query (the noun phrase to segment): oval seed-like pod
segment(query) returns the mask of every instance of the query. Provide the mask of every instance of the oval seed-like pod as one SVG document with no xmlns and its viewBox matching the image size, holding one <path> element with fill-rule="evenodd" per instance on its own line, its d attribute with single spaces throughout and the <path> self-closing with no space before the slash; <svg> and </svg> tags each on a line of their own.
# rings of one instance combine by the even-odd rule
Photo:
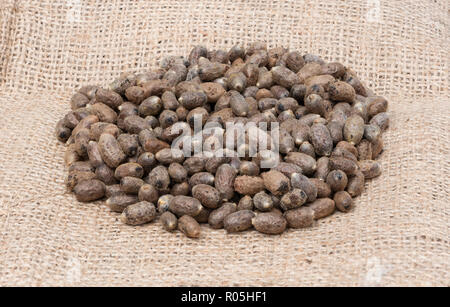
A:
<svg viewBox="0 0 450 307">
<path fill-rule="evenodd" d="M 361 195 L 364 189 L 365 179 L 364 175 L 359 169 L 355 174 L 354 176 L 349 177 L 347 187 L 347 191 L 350 195 L 351 197 L 355 197 Z"/>
<path fill-rule="evenodd" d="M 93 123 L 90 128 L 90 139 L 98 142 L 102 134 L 109 134 L 117 138 L 121 132 L 119 128 L 116 125 L 107 123 L 97 122 L 98 123 Z"/>
<path fill-rule="evenodd" d="M 236 174 L 236 172 L 234 168 L 228 164 L 222 164 L 217 170 L 215 176 L 214 183 L 215 187 L 219 192 L 221 196 L 225 201 L 233 198 L 234 192 L 234 181 Z"/>
<path fill-rule="evenodd" d="M 329 112 L 330 112 L 329 107 L 326 100 L 325 100 L 319 95 L 315 93 L 308 94 L 307 92 L 307 96 L 304 100 L 304 104 L 306 108 L 306 111 L 311 114 L 317 114 L 324 117 L 327 117 Z"/>
<path fill-rule="evenodd" d="M 254 195 L 253 200 L 254 207 L 260 211 L 264 212 L 271 211 L 273 208 L 273 201 L 270 195 L 269 195 L 263 191 L 260 192 Z"/>
<path fill-rule="evenodd" d="M 289 178 L 295 173 L 302 173 L 302 169 L 297 165 L 292 163 L 282 162 L 280 162 L 277 166 L 272 169 L 282 173 Z"/>
<path fill-rule="evenodd" d="M 162 129 L 163 128 L 164 129 L 168 127 L 173 125 L 174 123 L 178 122 L 178 118 L 177 113 L 171 110 L 165 110 L 161 112 L 161 113 L 158 121 Z"/>
<path fill-rule="evenodd" d="M 279 151 L 284 154 L 288 153 L 294 150 L 295 148 L 295 144 L 294 139 L 289 132 L 283 129 L 279 129 Z"/>
<path fill-rule="evenodd" d="M 116 122 L 117 116 L 116 112 L 111 108 L 105 104 L 103 103 L 98 102 L 92 105 L 88 105 L 87 107 L 91 112 L 93 114 L 97 116 L 101 122 L 114 123 Z"/>
<path fill-rule="evenodd" d="M 217 209 L 213 210 L 210 214 L 208 220 L 208 224 L 214 229 L 218 229 L 223 228 L 224 224 L 224 219 L 229 215 L 234 212 L 236 212 L 237 208 L 236 204 L 232 203 L 224 203 L 222 206 Z"/>
<path fill-rule="evenodd" d="M 321 180 L 326 180 L 326 178 L 330 170 L 329 165 L 329 158 L 327 157 L 322 157 L 317 160 L 317 166 L 316 170 L 314 174 L 314 177 L 317 178 Z"/>
<path fill-rule="evenodd" d="M 160 221 L 164 229 L 168 231 L 172 231 L 176 229 L 178 224 L 178 220 L 176 216 L 170 212 L 169 211 L 165 211 L 160 217 Z"/>
<path fill-rule="evenodd" d="M 345 149 L 341 147 L 336 147 L 333 152 L 331 156 L 331 158 L 344 158 L 352 161 L 357 162 L 358 159 L 357 158 L 354 154 Z"/>
<path fill-rule="evenodd" d="M 284 174 L 280 172 L 275 170 L 272 170 L 261 174 L 262 177 L 264 181 L 264 185 L 266 189 L 270 191 L 274 196 L 282 195 L 290 190 L 290 182 L 289 178 L 284 175 Z"/>
<path fill-rule="evenodd" d="M 116 212 L 123 212 L 124 209 L 130 205 L 138 202 L 139 201 L 137 196 L 135 195 L 123 194 L 116 194 L 107 199 L 106 204 L 110 209 L 111 211 Z"/>
<path fill-rule="evenodd" d="M 298 152 L 290 152 L 286 155 L 285 160 L 286 162 L 295 164 L 301 168 L 304 174 L 309 176 L 313 174 L 316 171 L 317 167 L 316 160 L 312 157 L 306 154 Z"/>
<path fill-rule="evenodd" d="M 194 65 L 198 63 L 199 58 L 203 57 L 206 58 L 208 54 L 207 48 L 204 46 L 199 45 L 194 47 L 193 48 L 188 57 L 189 63 L 192 65 Z"/>
<path fill-rule="evenodd" d="M 113 109 L 117 109 L 123 102 L 123 100 L 121 96 L 117 93 L 111 90 L 108 90 L 100 88 L 96 91 L 95 96 L 95 100 L 104 104 L 108 106 Z"/>
<path fill-rule="evenodd" d="M 124 73 L 119 78 L 115 80 L 110 84 L 108 88 L 113 91 L 123 96 L 126 90 L 126 89 L 132 86 L 136 83 L 136 75 L 131 73 L 132 74 Z"/>
<path fill-rule="evenodd" d="M 159 198 L 159 194 L 156 188 L 149 184 L 145 184 L 141 186 L 138 192 L 138 199 L 141 201 L 145 201 L 153 203 L 155 203 L 157 202 Z"/>
<path fill-rule="evenodd" d="M 235 212 L 228 215 L 224 220 L 224 226 L 225 230 L 229 233 L 240 232 L 248 229 L 252 227 L 252 220 L 255 216 L 255 213 L 249 210 L 242 210 Z"/>
<path fill-rule="evenodd" d="M 74 112 L 68 112 L 64 117 L 62 123 L 63 126 L 70 129 L 74 129 L 78 124 L 79 123 L 79 119 L 77 117 Z"/>
<path fill-rule="evenodd" d="M 351 208 L 353 204 L 353 202 L 352 198 L 348 192 L 344 191 L 340 191 L 336 193 L 335 194 L 333 199 L 335 202 L 336 207 L 339 211 L 344 212 L 348 212 Z"/>
<path fill-rule="evenodd" d="M 371 160 L 372 158 L 372 143 L 365 139 L 364 139 L 357 145 L 358 153 L 358 160 Z"/>
<path fill-rule="evenodd" d="M 201 230 L 200 226 L 196 220 L 192 217 L 188 215 L 184 215 L 178 219 L 178 229 L 188 237 L 191 238 L 199 238 L 200 236 Z"/>
<path fill-rule="evenodd" d="M 78 201 L 83 202 L 87 202 L 96 200 L 104 197 L 105 193 L 105 184 L 99 180 L 95 179 L 90 179 L 88 180 L 84 180 L 78 183 L 74 188 L 74 193 Z"/>
<path fill-rule="evenodd" d="M 306 79 L 313 76 L 320 75 L 323 73 L 322 66 L 318 63 L 312 62 L 308 62 L 308 60 L 305 60 L 306 64 L 297 72 L 297 75 L 300 81 L 299 83 L 304 83 Z"/>
<path fill-rule="evenodd" d="M 114 170 L 109 167 L 105 164 L 103 164 L 96 168 L 95 172 L 97 179 L 101 180 L 103 182 L 108 185 L 117 183 L 117 181 L 114 176 Z"/>
<path fill-rule="evenodd" d="M 175 94 L 171 91 L 165 91 L 161 97 L 162 105 L 163 103 L 163 108 L 166 110 L 175 110 L 180 106 Z"/>
<path fill-rule="evenodd" d="M 274 98 L 263 98 L 259 100 L 258 101 L 258 107 L 260 111 L 263 111 L 275 108 L 276 104 L 277 104 L 278 100 Z"/>
<path fill-rule="evenodd" d="M 202 127 L 204 126 L 207 121 L 209 116 L 209 112 L 203 107 L 199 107 L 192 110 L 187 114 L 186 119 L 186 120 L 192 128 L 195 128 L 195 125 L 198 124 Z"/>
<path fill-rule="evenodd" d="M 245 88 L 247 85 L 247 79 L 243 72 L 237 72 L 235 73 L 233 73 L 228 76 L 228 87 L 230 90 L 234 90 L 238 92 L 242 92 Z"/>
<path fill-rule="evenodd" d="M 293 113 L 298 107 L 299 106 L 297 101 L 291 97 L 286 97 L 288 98 L 283 98 L 277 101 L 276 108 L 279 113 L 281 113 L 287 111 L 291 111 L 293 115 Z"/>
<path fill-rule="evenodd" d="M 187 196 L 179 195 L 170 200 L 169 206 L 169 210 L 176 215 L 180 217 L 184 215 L 197 216 L 203 208 L 199 200 L 195 198 Z"/>
<path fill-rule="evenodd" d="M 131 134 L 138 134 L 143 130 L 147 129 L 151 129 L 151 127 L 149 123 L 143 118 L 139 116 L 135 115 L 130 115 L 125 118 L 123 123 L 126 131 Z"/>
<path fill-rule="evenodd" d="M 125 193 L 134 194 L 138 194 L 139 190 L 145 183 L 142 179 L 134 177 L 128 177 L 123 177 L 120 181 L 121 190 Z"/>
<path fill-rule="evenodd" d="M 239 171 L 240 175 L 255 176 L 259 175 L 260 171 L 260 170 L 259 166 L 255 163 L 250 161 L 242 161 L 239 167 Z"/>
<path fill-rule="evenodd" d="M 354 101 L 356 96 L 356 93 L 353 87 L 349 84 L 345 82 L 341 81 L 336 81 L 328 85 L 329 89 L 330 98 L 335 101 L 345 101 L 350 102 L 350 103 Z"/>
<path fill-rule="evenodd" d="M 200 84 L 202 90 L 203 90 L 207 97 L 207 102 L 210 103 L 216 103 L 219 99 L 223 95 L 225 94 L 225 90 L 223 86 L 216 82 L 207 82 Z"/>
<path fill-rule="evenodd" d="M 151 80 L 141 85 L 144 90 L 144 96 L 147 97 L 160 95 L 165 91 L 169 89 L 170 87 L 167 80 Z"/>
<path fill-rule="evenodd" d="M 389 116 L 386 112 L 382 112 L 380 113 L 379 113 L 372 118 L 369 123 L 375 125 L 377 125 L 382 131 L 386 130 L 389 126 Z"/>
<path fill-rule="evenodd" d="M 163 191 L 167 190 L 170 184 L 170 177 L 167 168 L 161 165 L 156 167 L 149 173 L 149 174 L 148 178 L 146 180 L 149 184 L 153 185 L 158 191 Z"/>
<path fill-rule="evenodd" d="M 316 158 L 315 150 L 313 145 L 311 143 L 307 142 L 303 142 L 299 147 L 298 152 L 300 152 L 309 155 L 314 158 Z"/>
<path fill-rule="evenodd" d="M 170 177 L 176 182 L 178 182 L 178 183 L 186 181 L 188 177 L 188 173 L 184 167 L 181 164 L 177 163 L 171 163 L 168 168 L 168 172 Z"/>
<path fill-rule="evenodd" d="M 94 172 L 90 171 L 74 171 L 69 173 L 66 179 L 66 186 L 71 190 L 79 183 L 86 180 L 96 179 L 96 176 Z"/>
<path fill-rule="evenodd" d="M 301 228 L 310 227 L 314 222 L 314 212 L 311 208 L 307 207 L 301 207 L 299 208 L 286 211 L 283 215 L 287 222 L 288 227 L 293 228 Z"/>
<path fill-rule="evenodd" d="M 123 210 L 121 217 L 121 221 L 126 224 L 131 225 L 140 225 L 152 221 L 156 216 L 156 210 L 155 205 L 151 203 L 146 201 L 142 201 L 135 204 L 130 205 Z"/>
<path fill-rule="evenodd" d="M 76 93 L 72 96 L 70 101 L 71 109 L 74 110 L 84 107 L 89 103 L 89 98 L 87 97 L 83 94 L 78 92 L 79 93 Z"/>
<path fill-rule="evenodd" d="M 270 71 L 262 70 L 264 71 L 260 71 L 258 75 L 258 79 L 256 83 L 256 86 L 260 89 L 270 89 L 273 85 L 273 81 L 272 72 Z M 265 92 L 261 92 L 260 95 L 263 93 L 267 93 Z"/>
<path fill-rule="evenodd" d="M 209 218 L 209 216 L 212 210 L 207 208 L 203 207 L 199 214 L 194 217 L 195 220 L 199 223 L 207 223 Z"/>
<path fill-rule="evenodd" d="M 208 63 L 199 63 L 199 78 L 203 81 L 212 81 L 223 76 L 228 66 L 224 64 L 216 62 L 210 62 Z"/>
<path fill-rule="evenodd" d="M 237 92 L 233 92 L 230 98 L 230 106 L 233 112 L 236 116 L 242 116 L 244 117 L 248 115 L 249 108 L 247 102 L 243 96 L 239 93 Z"/>
<path fill-rule="evenodd" d="M 332 191 L 336 192 L 345 190 L 346 186 L 347 186 L 348 180 L 346 173 L 341 170 L 332 170 L 328 175 L 326 181 L 327 183 L 330 187 Z"/>
<path fill-rule="evenodd" d="M 376 141 L 372 143 L 372 160 L 375 160 L 383 150 L 384 145 L 381 137 L 379 137 Z"/>
<path fill-rule="evenodd" d="M 128 177 L 126 176 L 141 178 L 144 174 L 144 170 L 140 164 L 131 162 L 129 163 L 125 163 L 117 167 L 115 171 L 115 178 L 119 180 L 124 177 Z"/>
<path fill-rule="evenodd" d="M 183 166 L 187 171 L 189 175 L 192 175 L 198 173 L 203 172 L 205 168 L 205 164 L 206 160 L 204 157 L 189 157 L 184 161 Z"/>
<path fill-rule="evenodd" d="M 332 214 L 335 210 L 335 201 L 329 198 L 320 198 L 308 205 L 314 212 L 314 219 L 320 219 L 328 216 Z"/>
<path fill-rule="evenodd" d="M 265 98 L 275 98 L 271 91 L 268 89 L 263 88 L 258 90 L 255 95 L 255 99 L 258 101 Z"/>
<path fill-rule="evenodd" d="M 169 206 L 171 201 L 174 197 L 174 196 L 170 194 L 166 194 L 161 196 L 160 196 L 157 203 L 157 210 L 160 214 L 169 210 Z"/>
<path fill-rule="evenodd" d="M 294 98 L 295 99 L 300 103 L 303 101 L 306 93 L 306 86 L 303 84 L 296 84 L 292 86 L 290 92 L 290 97 Z"/>
<path fill-rule="evenodd" d="M 373 97 L 369 97 L 368 100 L 368 114 L 370 118 L 371 118 L 380 113 L 388 111 L 387 110 L 388 104 L 387 100 L 383 97 L 377 96 Z"/>
<path fill-rule="evenodd" d="M 372 143 L 376 143 L 380 137 L 381 135 L 381 129 L 376 125 L 369 124 L 364 126 L 364 138 L 368 140 L 368 141 Z"/>
<path fill-rule="evenodd" d="M 114 184 L 110 185 L 106 185 L 105 188 L 105 196 L 106 198 L 110 198 L 110 197 L 115 195 L 124 194 L 121 190 L 120 188 L 120 184 Z"/>
<path fill-rule="evenodd" d="M 295 73 L 297 73 L 305 64 L 305 62 L 302 55 L 298 52 L 294 51 L 293 52 L 289 52 L 286 57 L 286 66 Z"/>
<path fill-rule="evenodd" d="M 252 197 L 248 195 L 244 195 L 240 200 L 237 207 L 237 210 L 248 210 L 252 211 L 254 207 Z"/>
<path fill-rule="evenodd" d="M 207 102 L 208 98 L 204 92 L 195 92 L 187 91 L 182 94 L 178 100 L 182 106 L 186 108 L 187 110 L 191 110 L 195 108 L 203 106 L 206 102 Z"/>
<path fill-rule="evenodd" d="M 324 181 L 320 179 L 316 178 L 310 178 L 310 181 L 316 186 L 317 192 L 317 197 L 320 198 L 326 198 L 330 196 L 331 194 L 331 189 L 329 185 Z"/>
<path fill-rule="evenodd" d="M 336 146 L 336 148 L 341 148 L 346 150 L 352 154 L 353 154 L 354 157 L 357 157 L 358 155 L 358 151 L 356 147 L 352 144 L 348 142 L 344 141 L 340 141 Z"/>
<path fill-rule="evenodd" d="M 358 169 L 358 165 L 355 161 L 342 157 L 331 157 L 329 161 L 330 170 L 340 170 L 344 171 L 347 175 L 354 175 Z"/>
<path fill-rule="evenodd" d="M 170 145 L 167 143 L 158 139 L 159 138 L 153 137 L 149 137 L 142 141 L 141 142 L 143 149 L 147 152 L 151 152 L 149 153 L 155 154 L 161 150 L 165 148 L 170 148 Z"/>
<path fill-rule="evenodd" d="M 298 208 L 302 206 L 306 201 L 308 198 L 305 192 L 302 190 L 294 188 L 293 190 L 283 195 L 280 201 L 280 207 L 285 211 Z"/>
<path fill-rule="evenodd" d="M 179 163 L 183 163 L 184 159 L 183 151 L 175 148 L 164 148 L 157 152 L 155 155 L 156 160 L 162 164 Z"/>
<path fill-rule="evenodd" d="M 191 190 L 190 186 L 187 182 L 183 182 L 181 183 L 173 184 L 170 190 L 170 194 L 174 195 L 175 196 L 181 195 L 188 196 Z"/>
<path fill-rule="evenodd" d="M 100 153 L 104 162 L 110 167 L 114 168 L 121 164 L 126 158 L 125 154 L 122 150 L 117 140 L 111 134 L 103 133 L 100 137 L 98 145 L 99 147 Z"/>
<path fill-rule="evenodd" d="M 336 62 L 332 62 L 332 63 L 323 64 L 322 67 L 322 72 L 325 74 L 333 75 L 336 78 L 342 78 L 344 75 L 346 71 L 345 67 L 340 63 Z"/>
<path fill-rule="evenodd" d="M 162 101 L 159 97 L 155 96 L 151 96 L 151 97 L 146 98 L 139 106 L 138 110 L 140 115 L 143 116 L 149 116 L 151 115 L 156 116 L 159 114 L 163 107 L 163 105 Z"/>
<path fill-rule="evenodd" d="M 75 148 L 77 152 L 80 157 L 86 157 L 87 155 L 87 149 L 90 139 L 90 133 L 89 129 L 85 128 L 78 130 L 78 132 L 74 135 L 75 147 Z"/>
<path fill-rule="evenodd" d="M 310 128 L 308 125 L 301 123 L 300 122 L 297 126 L 291 133 L 294 139 L 295 144 L 299 147 L 302 143 L 310 140 Z"/>
<path fill-rule="evenodd" d="M 320 156 L 329 156 L 333 149 L 333 140 L 330 133 L 328 129 L 325 125 L 321 124 L 313 124 L 310 131 L 310 135 L 311 141 L 314 147 L 316 154 Z"/>
<path fill-rule="evenodd" d="M 70 144 L 67 148 L 64 154 L 64 162 L 67 167 L 69 167 L 74 163 L 80 160 L 80 158 L 76 151 L 75 144 Z"/>
<path fill-rule="evenodd" d="M 274 235 L 277 234 L 281 234 L 286 228 L 287 223 L 285 218 L 280 213 L 268 212 L 263 212 L 265 213 L 260 213 L 255 216 L 252 220 L 253 225 L 257 231 L 266 234 L 270 234 Z"/>
<path fill-rule="evenodd" d="M 127 156 L 131 157 L 135 156 L 137 152 L 139 147 L 138 136 L 134 134 L 129 134 L 123 133 L 118 136 L 117 140 L 122 150 Z"/>
<path fill-rule="evenodd" d="M 213 186 L 215 181 L 215 176 L 210 173 L 206 172 L 201 172 L 194 174 L 190 177 L 189 182 L 190 186 L 192 186 L 192 187 L 199 184 L 207 184 Z"/>
<path fill-rule="evenodd" d="M 156 162 L 154 155 L 150 152 L 145 152 L 141 154 L 140 154 L 137 160 L 137 163 L 141 165 L 144 168 L 145 172 L 149 172 Z"/>
<path fill-rule="evenodd" d="M 361 140 L 364 134 L 364 121 L 360 116 L 356 115 L 351 115 L 346 121 L 343 130 L 343 134 L 346 141 L 354 145 L 357 145 Z"/>
<path fill-rule="evenodd" d="M 99 148 L 98 143 L 93 141 L 88 142 L 87 151 L 88 157 L 90 162 L 93 167 L 98 167 L 104 163 L 104 162 L 101 156 Z"/>
<path fill-rule="evenodd" d="M 201 204 L 206 207 L 211 209 L 215 209 L 219 207 L 221 199 L 219 191 L 213 187 L 209 185 L 204 184 L 200 184 L 195 186 L 192 188 L 192 196 L 200 201 Z"/>
<path fill-rule="evenodd" d="M 271 69 L 273 79 L 275 83 L 279 85 L 288 89 L 290 89 L 294 84 L 299 83 L 300 83 L 300 81 L 298 77 L 294 72 L 287 68 L 282 66 L 276 66 Z"/>
<path fill-rule="evenodd" d="M 344 124 L 340 122 L 336 121 L 330 121 L 327 125 L 327 127 L 329 131 L 334 144 L 336 144 L 343 140 L 343 130 Z"/>
<path fill-rule="evenodd" d="M 380 175 L 382 170 L 381 168 L 381 164 L 379 162 L 372 160 L 364 160 L 358 162 L 359 167 L 361 171 L 364 175 L 365 179 L 370 179 L 376 177 Z"/>
<path fill-rule="evenodd" d="M 282 86 L 278 85 L 275 85 L 271 87 L 270 90 L 273 96 L 273 98 L 277 99 L 281 99 L 285 98 L 289 96 L 289 90 L 286 88 Z"/>
<path fill-rule="evenodd" d="M 293 173 L 291 177 L 291 185 L 293 188 L 302 190 L 307 196 L 307 201 L 309 202 L 313 202 L 317 197 L 317 189 L 315 185 L 311 182 L 309 178 L 299 173 Z"/>
<path fill-rule="evenodd" d="M 68 169 L 69 173 L 76 171 L 95 171 L 95 168 L 91 165 L 89 161 L 77 161 L 73 163 L 72 164 Z"/>
<path fill-rule="evenodd" d="M 239 58 L 244 59 L 245 53 L 245 49 L 241 46 L 238 44 L 236 45 L 235 45 L 229 50 L 228 55 L 230 62 L 234 62 L 235 60 Z"/>
</svg>

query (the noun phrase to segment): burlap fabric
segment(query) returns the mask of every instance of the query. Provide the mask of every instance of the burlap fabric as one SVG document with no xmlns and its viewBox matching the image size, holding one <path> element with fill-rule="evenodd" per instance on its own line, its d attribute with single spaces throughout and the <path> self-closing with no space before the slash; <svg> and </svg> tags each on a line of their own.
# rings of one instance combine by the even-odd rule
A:
<svg viewBox="0 0 450 307">
<path fill-rule="evenodd" d="M 2 0 L 0 7 L 0 285 L 121 285 L 179 286 L 184 285 L 212 286 L 377 285 L 450 285 L 449 228 L 450 112 L 448 66 L 449 28 L 449 1 L 398 1 L 377 0 L 357 1 L 263 1 L 109 1 L 24 1 Z M 253 231 L 235 235 L 203 227 L 202 239 L 191 241 L 178 233 L 170 234 L 154 223 L 140 227 L 123 226 L 102 202 L 81 204 L 64 187 L 63 147 L 53 136 L 54 123 L 69 110 L 68 102 L 76 87 L 90 83 L 107 84 L 122 72 L 144 70 L 154 65 L 165 54 L 187 54 L 194 44 L 227 48 L 238 42 L 248 43 L 257 40 L 266 40 L 270 47 L 282 45 L 305 52 L 317 53 L 329 60 L 341 61 L 354 68 L 375 92 L 389 99 L 392 124 L 385 136 L 385 151 L 380 158 L 384 169 L 382 176 L 366 184 L 366 192 L 356 200 L 356 208 L 348 214 L 337 214 L 318 222 L 315 227 L 303 230 L 290 230 L 280 236 L 265 236 Z"/>
</svg>

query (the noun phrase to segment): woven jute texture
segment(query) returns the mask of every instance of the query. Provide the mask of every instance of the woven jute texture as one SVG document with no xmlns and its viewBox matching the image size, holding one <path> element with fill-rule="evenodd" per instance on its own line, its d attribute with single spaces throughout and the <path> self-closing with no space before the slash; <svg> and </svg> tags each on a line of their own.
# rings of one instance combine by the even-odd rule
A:
<svg viewBox="0 0 450 307">
<path fill-rule="evenodd" d="M 284 1 L 269 0 L 229 1 L 216 0 L 162 1 L 97 1 L 91 0 L 45 1 L 24 1 L 2 0 L 0 10 L 0 285 L 56 285 L 243 286 L 337 285 L 341 286 L 450 285 L 449 226 L 450 126 L 449 65 L 449 2 L 416 0 Z M 178 233 L 166 233 L 158 223 L 137 227 L 123 226 L 102 202 L 81 204 L 64 188 L 63 145 L 58 143 L 53 135 L 55 123 L 70 109 L 68 102 L 75 89 L 90 83 L 105 85 L 125 71 L 142 71 L 154 66 L 163 55 L 186 55 L 194 44 L 203 44 L 210 48 L 228 48 L 239 42 L 246 44 L 256 40 L 265 40 L 270 47 L 280 46 L 321 55 L 326 60 L 340 61 L 354 69 L 377 94 L 385 96 L 390 102 L 391 127 L 385 135 L 385 150 L 380 159 L 383 166 L 383 175 L 367 183 L 365 193 L 356 200 L 356 208 L 348 214 L 338 213 L 305 230 L 290 230 L 279 236 L 266 236 L 253 231 L 232 235 L 204 226 L 201 239 L 191 240 Z"/>
</svg>

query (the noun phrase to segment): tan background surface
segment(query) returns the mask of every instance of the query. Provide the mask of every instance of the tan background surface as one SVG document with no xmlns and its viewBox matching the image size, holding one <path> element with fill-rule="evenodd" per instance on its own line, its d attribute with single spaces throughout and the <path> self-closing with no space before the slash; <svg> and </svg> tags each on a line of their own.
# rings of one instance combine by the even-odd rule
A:
<svg viewBox="0 0 450 307">
<path fill-rule="evenodd" d="M 449 2 L 424 0 L 304 1 L 140 1 L 24 1 L 2 0 L 0 4 L 0 285 L 141 285 L 164 286 L 187 285 L 209 286 L 232 285 L 279 286 L 308 285 L 433 285 L 450 286 L 449 225 L 450 127 L 449 70 Z M 234 235 L 204 227 L 201 240 L 190 240 L 179 234 L 165 233 L 157 223 L 135 228 L 122 225 L 103 203 L 79 204 L 64 188 L 63 146 L 53 138 L 54 125 L 69 109 L 68 101 L 75 88 L 88 83 L 106 84 L 125 70 L 138 71 L 153 66 L 163 54 L 187 54 L 194 43 L 227 48 L 238 42 L 248 43 L 256 40 L 266 40 L 270 47 L 281 45 L 305 52 L 317 53 L 328 60 L 340 61 L 354 68 L 377 93 L 389 99 L 392 124 L 385 137 L 386 150 L 380 159 L 384 168 L 382 176 L 367 183 L 365 194 L 357 199 L 355 209 L 349 214 L 336 214 L 319 222 L 315 227 L 303 230 L 291 230 L 280 236 L 265 236 L 253 231 Z"/>
</svg>

